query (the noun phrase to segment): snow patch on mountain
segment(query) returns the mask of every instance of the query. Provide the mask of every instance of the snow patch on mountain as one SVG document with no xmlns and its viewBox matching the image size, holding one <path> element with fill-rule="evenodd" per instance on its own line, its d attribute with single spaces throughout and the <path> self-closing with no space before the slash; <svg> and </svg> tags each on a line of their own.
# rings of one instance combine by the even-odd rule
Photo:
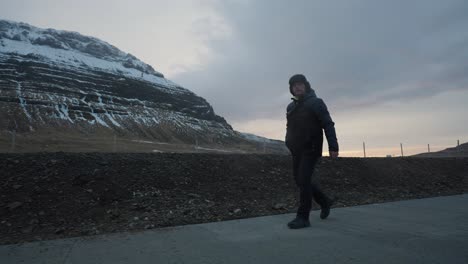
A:
<svg viewBox="0 0 468 264">
<path fill-rule="evenodd" d="M 262 143 L 271 143 L 276 141 L 274 140 L 263 137 L 248 133 L 246 133 L 242 132 L 241 135 L 246 139 L 257 142 Z"/>
<path fill-rule="evenodd" d="M 151 66 L 139 60 L 131 54 L 125 53 L 113 46 L 103 41 L 96 38 L 84 36 L 78 33 L 74 32 L 51 29 L 42 29 L 23 23 L 17 23 L 4 20 L 0 20 L 0 53 L 6 54 L 11 53 L 26 56 L 35 57 L 66 68 L 68 67 L 90 69 L 109 72 L 115 74 L 122 75 L 126 77 L 150 82 L 177 92 L 189 92 L 177 84 L 164 78 L 163 74 L 154 70 Z"/>
</svg>

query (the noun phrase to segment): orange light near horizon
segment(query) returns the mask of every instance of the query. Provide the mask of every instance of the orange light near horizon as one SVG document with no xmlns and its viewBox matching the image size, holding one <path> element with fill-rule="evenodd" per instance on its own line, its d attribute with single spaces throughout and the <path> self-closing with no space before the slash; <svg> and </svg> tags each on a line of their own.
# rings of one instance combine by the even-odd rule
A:
<svg viewBox="0 0 468 264">
<path fill-rule="evenodd" d="M 400 147 L 386 147 L 381 148 L 366 148 L 366 157 L 387 157 L 387 155 L 391 155 L 393 157 L 401 157 L 401 151 Z M 410 146 L 406 147 L 403 144 L 403 152 L 404 156 L 410 156 L 423 153 L 427 153 L 427 145 L 423 146 Z M 340 157 L 364 157 L 363 150 L 340 150 Z M 446 149 L 448 146 L 431 146 L 431 152 L 435 152 Z M 323 152 L 323 156 L 329 156 L 328 152 Z"/>
</svg>

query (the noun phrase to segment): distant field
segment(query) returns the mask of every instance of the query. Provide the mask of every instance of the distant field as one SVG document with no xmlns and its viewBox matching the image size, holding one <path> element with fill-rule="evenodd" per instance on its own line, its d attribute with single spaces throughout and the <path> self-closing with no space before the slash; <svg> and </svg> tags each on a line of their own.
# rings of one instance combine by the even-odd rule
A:
<svg viewBox="0 0 468 264">
<path fill-rule="evenodd" d="M 151 152 L 156 153 L 160 152 L 201 153 L 258 153 L 271 152 L 270 147 L 263 148 L 260 144 L 259 146 L 247 145 L 233 145 L 229 146 L 216 144 L 185 144 L 181 142 L 160 142 L 152 139 L 124 138 L 112 135 L 96 135 L 84 138 L 80 135 L 64 135 L 53 133 L 49 135 L 36 135 L 32 134 L 20 135 L 14 135 L 10 133 L 2 133 L 0 139 L 0 153 L 19 153 L 42 152 L 122 152 Z"/>
</svg>

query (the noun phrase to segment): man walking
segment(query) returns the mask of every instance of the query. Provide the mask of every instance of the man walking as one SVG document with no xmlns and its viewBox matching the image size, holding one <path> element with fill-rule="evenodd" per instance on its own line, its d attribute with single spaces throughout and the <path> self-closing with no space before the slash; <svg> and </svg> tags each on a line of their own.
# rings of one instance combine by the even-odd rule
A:
<svg viewBox="0 0 468 264">
<path fill-rule="evenodd" d="M 293 96 L 293 101 L 287 106 L 287 123 L 286 144 L 292 155 L 293 161 L 293 174 L 297 185 L 300 191 L 300 201 L 298 211 L 295 219 L 288 223 L 289 228 L 296 229 L 310 226 L 309 217 L 313 198 L 321 207 L 321 219 L 327 218 L 330 212 L 330 208 L 332 204 L 332 200 L 323 193 L 315 179 L 312 179 L 315 167 L 320 161 L 322 155 L 323 137 L 323 131 L 325 131 L 329 148 L 330 157 L 334 158 L 338 157 L 339 150 L 334 125 L 327 108 L 322 99 L 318 98 L 304 75 L 300 74 L 296 74 L 289 79 L 289 87 L 290 91 Z"/>
</svg>

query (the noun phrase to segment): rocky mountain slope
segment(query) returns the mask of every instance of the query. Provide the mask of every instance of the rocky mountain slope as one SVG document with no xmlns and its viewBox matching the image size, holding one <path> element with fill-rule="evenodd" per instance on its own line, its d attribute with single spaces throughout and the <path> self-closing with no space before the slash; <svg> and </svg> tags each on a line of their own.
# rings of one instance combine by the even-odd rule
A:
<svg viewBox="0 0 468 264">
<path fill-rule="evenodd" d="M 93 137 L 111 138 L 115 136 L 128 139 L 143 139 L 172 144 L 203 144 L 213 146 L 247 146 L 247 149 L 258 149 L 259 142 L 248 138 L 243 134 L 234 131 L 225 119 L 215 114 L 210 104 L 203 98 L 167 79 L 153 67 L 101 40 L 74 32 L 38 28 L 22 23 L 0 20 L 0 128 L 3 138 L 8 137 L 8 133 L 39 136 L 58 135 L 72 135 L 76 138 Z M 25 147 L 34 141 L 22 142 Z M 275 146 L 281 142 L 267 141 Z M 9 144 L 5 143 L 3 147 L 7 148 Z"/>
</svg>

